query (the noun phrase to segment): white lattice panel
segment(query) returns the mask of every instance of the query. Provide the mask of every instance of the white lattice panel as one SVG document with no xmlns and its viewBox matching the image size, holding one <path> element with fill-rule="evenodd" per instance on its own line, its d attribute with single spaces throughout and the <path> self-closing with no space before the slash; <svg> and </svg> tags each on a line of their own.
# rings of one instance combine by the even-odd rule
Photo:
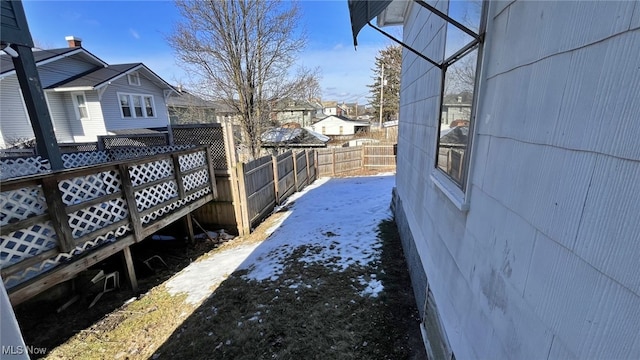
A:
<svg viewBox="0 0 640 360">
<path fill-rule="evenodd" d="M 34 157 L 1 159 L 0 160 L 0 180 L 4 180 L 12 178 L 25 176 L 50 172 L 51 170 L 48 160 L 38 156 Z"/>
<path fill-rule="evenodd" d="M 174 173 L 172 161 L 168 160 L 161 160 L 133 166 L 129 169 L 131 179 L 133 186 L 135 186 L 173 176 Z"/>
<path fill-rule="evenodd" d="M 46 202 L 44 195 L 40 186 L 33 186 L 0 193 L 0 226 L 5 225 L 26 219 L 32 216 L 43 214 L 47 210 Z"/>
<path fill-rule="evenodd" d="M 82 236 L 105 227 L 111 224 L 121 220 L 128 216 L 128 211 L 125 200 L 121 199 L 116 199 L 98 204 L 69 214 L 69 222 L 74 238 L 78 238 Z"/>
<path fill-rule="evenodd" d="M 53 257 L 28 268 L 22 271 L 7 277 L 3 279 L 6 288 L 9 289 L 36 276 L 53 268 L 62 263 L 70 260 L 74 257 L 103 244 L 115 241 L 118 238 L 132 231 L 131 230 L 129 225 L 124 225 L 115 230 L 108 233 L 93 240 L 84 242 L 85 243 L 79 245 L 71 251 L 67 253 L 60 253 Z"/>
<path fill-rule="evenodd" d="M 154 221 L 159 218 L 171 212 L 176 209 L 181 207 L 182 201 L 178 201 L 171 203 L 166 206 L 159 209 L 150 214 L 147 215 L 142 218 L 142 222 L 143 224 L 147 224 Z"/>
<path fill-rule="evenodd" d="M 121 188 L 121 181 L 118 173 L 114 171 L 108 171 L 80 177 L 67 179 L 60 181 L 58 186 L 62 194 L 63 202 L 67 205 L 77 204 L 119 191 Z"/>
<path fill-rule="evenodd" d="M 201 167 L 206 165 L 206 152 L 198 152 L 194 153 L 180 156 L 178 160 L 179 160 L 180 168 L 181 172 L 185 172 L 196 168 Z"/>
<path fill-rule="evenodd" d="M 16 231 L 0 237 L 0 268 L 5 268 L 10 265 L 18 262 L 22 260 L 39 254 L 45 251 L 56 247 L 56 235 L 50 221 L 36 224 L 27 228 Z"/>
<path fill-rule="evenodd" d="M 183 176 L 183 183 L 184 187 L 187 192 L 192 190 L 209 182 L 209 175 L 208 170 L 204 169 L 203 170 L 197 171 L 193 173 Z"/>
<path fill-rule="evenodd" d="M 64 168 L 68 169 L 99 164 L 105 163 L 110 161 L 109 154 L 105 151 L 93 151 L 90 152 L 63 153 L 61 156 L 63 163 Z"/>
<path fill-rule="evenodd" d="M 175 181 L 167 181 L 135 192 L 135 197 L 137 208 L 140 212 L 165 202 L 178 196 L 178 189 Z"/>
</svg>

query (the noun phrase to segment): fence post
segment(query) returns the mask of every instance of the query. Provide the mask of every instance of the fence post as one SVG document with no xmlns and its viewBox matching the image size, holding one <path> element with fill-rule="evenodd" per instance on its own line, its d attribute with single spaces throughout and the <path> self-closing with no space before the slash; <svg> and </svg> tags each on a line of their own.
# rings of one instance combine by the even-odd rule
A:
<svg viewBox="0 0 640 360">
<path fill-rule="evenodd" d="M 277 156 L 272 155 L 272 162 L 274 178 L 275 197 L 275 201 L 276 205 L 280 205 L 279 183 L 278 162 Z"/>
<path fill-rule="evenodd" d="M 319 153 L 317 150 L 313 150 L 314 154 L 314 180 L 318 178 L 319 174 L 319 162 L 318 164 L 319 158 Z"/>
<path fill-rule="evenodd" d="M 240 235 L 248 235 L 250 232 L 250 225 L 248 213 L 248 204 L 245 181 L 244 163 L 239 162 L 236 168 L 237 182 L 238 186 L 239 200 L 239 207 L 240 213 L 241 225 L 239 229 Z"/>
<path fill-rule="evenodd" d="M 362 145 L 361 158 L 361 169 L 364 170 L 366 169 L 365 162 L 365 145 Z"/>
<path fill-rule="evenodd" d="M 332 148 L 332 176 L 335 176 L 336 174 L 336 159 L 335 148 Z"/>
<path fill-rule="evenodd" d="M 305 154 L 306 167 L 307 177 L 307 186 L 311 183 L 310 174 L 309 154 L 309 150 L 307 149 L 304 150 Z"/>
<path fill-rule="evenodd" d="M 295 152 L 291 151 L 293 162 L 294 183 L 294 184 L 296 192 L 299 191 L 298 177 L 297 175 L 298 171 L 297 160 L 297 155 Z"/>
</svg>

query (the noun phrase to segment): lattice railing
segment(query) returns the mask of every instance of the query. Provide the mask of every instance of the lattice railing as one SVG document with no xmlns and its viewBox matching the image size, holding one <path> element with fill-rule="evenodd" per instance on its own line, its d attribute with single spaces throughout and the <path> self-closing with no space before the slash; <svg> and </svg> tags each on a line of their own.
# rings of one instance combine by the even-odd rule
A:
<svg viewBox="0 0 640 360">
<path fill-rule="evenodd" d="M 141 159 L 133 159 L 86 168 L 65 171 L 3 182 L 0 197 L 0 267 L 5 286 L 10 289 L 50 270 L 70 261 L 103 244 L 116 241 L 127 236 L 133 236 L 139 241 L 183 215 L 174 212 L 185 207 L 198 207 L 214 198 L 216 193 L 213 168 L 210 163 L 210 151 L 206 146 L 167 153 L 151 155 Z"/>
<path fill-rule="evenodd" d="M 176 125 L 172 126 L 173 142 L 176 145 L 194 144 L 197 145 L 206 145 L 210 147 L 212 163 L 214 169 L 228 169 L 227 154 L 225 143 L 225 137 L 232 137 L 232 134 L 225 134 L 224 128 L 219 124 L 205 124 L 201 125 Z"/>
<path fill-rule="evenodd" d="M 192 145 L 172 145 L 170 146 L 142 147 L 134 147 L 114 148 L 102 151 L 72 152 L 61 154 L 63 165 L 65 169 L 72 169 L 80 167 L 97 165 L 120 160 L 133 159 L 187 149 L 193 147 Z M 0 159 L 0 180 L 5 180 L 20 177 L 38 174 L 42 174 L 50 172 L 50 167 L 48 161 L 38 156 L 37 157 L 15 158 L 8 158 Z"/>
</svg>

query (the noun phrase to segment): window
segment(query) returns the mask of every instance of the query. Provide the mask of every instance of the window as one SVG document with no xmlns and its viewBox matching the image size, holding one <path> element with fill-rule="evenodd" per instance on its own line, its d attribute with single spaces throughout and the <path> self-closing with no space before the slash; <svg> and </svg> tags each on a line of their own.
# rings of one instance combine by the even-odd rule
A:
<svg viewBox="0 0 640 360">
<path fill-rule="evenodd" d="M 339 134 L 342 135 L 343 135 L 344 130 L 343 132 L 343 126 L 339 126 Z"/>
<path fill-rule="evenodd" d="M 128 81 L 129 85 L 140 86 L 140 78 L 138 73 L 136 72 L 132 72 L 134 73 L 127 74 Z"/>
<path fill-rule="evenodd" d="M 326 127 L 324 126 L 322 126 L 322 134 L 325 134 L 326 132 Z"/>
<path fill-rule="evenodd" d="M 435 167 L 440 170 L 460 188 L 464 191 L 467 182 L 469 151 L 471 145 L 473 124 L 475 115 L 475 99 L 477 95 L 477 75 L 479 68 L 479 60 L 482 49 L 482 43 L 470 41 L 471 37 L 449 24 L 446 31 L 445 57 L 450 60 L 443 69 L 442 78 L 441 107 Z M 461 1 L 451 5 L 462 9 L 450 9 L 450 13 L 454 12 L 468 14 L 464 20 L 464 25 L 477 34 L 484 33 L 480 26 L 483 6 L 472 1 Z M 472 44 L 468 51 L 460 52 L 461 44 Z"/>
<path fill-rule="evenodd" d="M 151 118 L 155 117 L 155 113 L 153 96 L 149 95 L 131 94 L 127 94 L 119 93 L 118 96 L 120 100 L 121 114 L 123 118 Z"/>
<path fill-rule="evenodd" d="M 84 93 L 72 93 L 72 96 L 74 104 L 76 110 L 76 114 L 79 119 L 88 119 L 89 115 L 86 100 Z"/>
</svg>

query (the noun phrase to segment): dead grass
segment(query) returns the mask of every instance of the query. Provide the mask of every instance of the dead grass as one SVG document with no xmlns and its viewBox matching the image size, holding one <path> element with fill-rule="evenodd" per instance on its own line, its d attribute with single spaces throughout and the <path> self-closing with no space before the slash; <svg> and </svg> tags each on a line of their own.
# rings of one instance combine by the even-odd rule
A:
<svg viewBox="0 0 640 360">
<path fill-rule="evenodd" d="M 185 296 L 170 296 L 162 285 L 155 288 L 140 299 L 115 311 L 49 353 L 51 359 L 271 359 L 426 359 L 422 345 L 413 295 L 394 221 L 384 221 L 378 227 L 383 246 L 381 260 L 366 267 L 351 267 L 341 272 L 335 271 L 321 263 L 310 264 L 298 261 L 303 253 L 324 251 L 322 247 L 299 247 L 288 256 L 283 274 L 276 280 L 259 282 L 242 277 L 246 272 L 235 272 L 216 289 L 211 297 L 195 308 L 184 301 Z M 260 241 L 265 238 L 265 231 L 282 215 L 274 214 L 251 235 L 228 243 L 213 251 L 218 252 L 241 243 Z M 385 290 L 376 297 L 363 295 L 367 281 L 373 278 L 382 281 Z"/>
</svg>

